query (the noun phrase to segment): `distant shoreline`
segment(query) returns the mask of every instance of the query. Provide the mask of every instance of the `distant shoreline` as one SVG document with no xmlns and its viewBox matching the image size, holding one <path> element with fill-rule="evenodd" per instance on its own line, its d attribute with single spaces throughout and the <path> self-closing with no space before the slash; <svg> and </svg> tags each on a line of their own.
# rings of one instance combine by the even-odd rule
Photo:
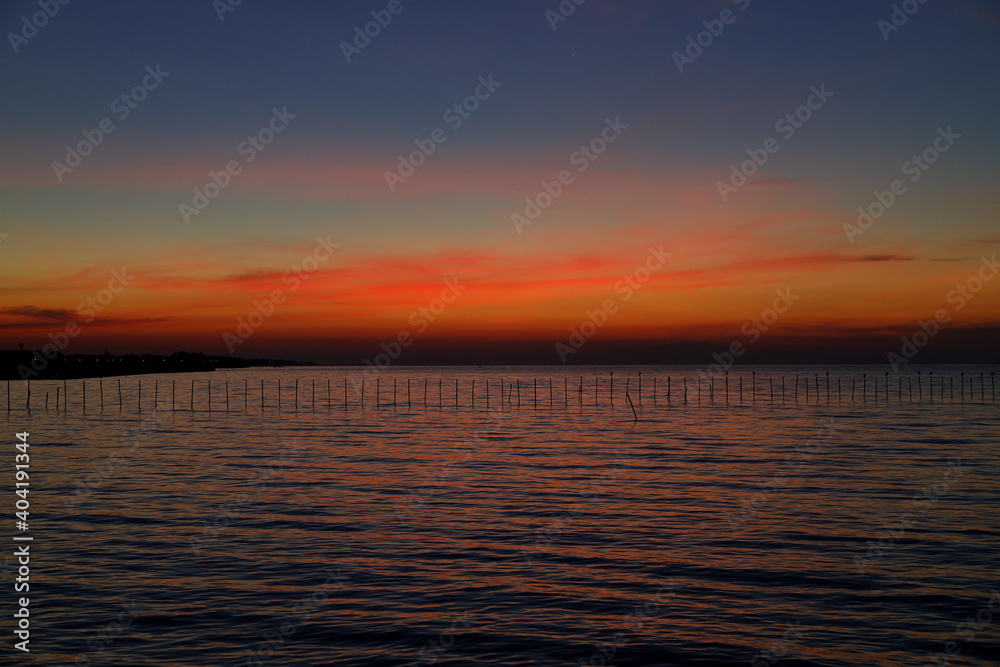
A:
<svg viewBox="0 0 1000 667">
<path fill-rule="evenodd" d="M 138 355 L 57 355 L 47 359 L 40 351 L 18 350 L 14 351 L 0 351 L 0 380 L 46 380 L 79 379 L 136 375 L 194 372 L 207 372 L 224 369 L 295 367 L 306 367 L 315 366 L 315 362 L 304 362 L 270 359 L 247 359 L 182 352 L 178 352 L 168 356 L 148 354 Z"/>
</svg>

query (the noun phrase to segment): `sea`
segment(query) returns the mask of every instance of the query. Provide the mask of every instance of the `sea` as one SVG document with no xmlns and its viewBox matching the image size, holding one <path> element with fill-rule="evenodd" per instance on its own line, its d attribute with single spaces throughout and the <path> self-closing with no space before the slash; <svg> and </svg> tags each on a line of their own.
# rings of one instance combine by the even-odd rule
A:
<svg viewBox="0 0 1000 667">
<path fill-rule="evenodd" d="M 2 480 L 6 543 L 0 558 L 3 664 L 75 665 L 394 665 L 752 665 L 1000 665 L 1000 407 L 995 394 L 999 366 L 921 366 L 899 369 L 876 366 L 735 366 L 708 374 L 683 366 L 390 367 L 367 373 L 360 367 L 285 367 L 47 382 L 0 385 L 4 448 Z"/>
</svg>

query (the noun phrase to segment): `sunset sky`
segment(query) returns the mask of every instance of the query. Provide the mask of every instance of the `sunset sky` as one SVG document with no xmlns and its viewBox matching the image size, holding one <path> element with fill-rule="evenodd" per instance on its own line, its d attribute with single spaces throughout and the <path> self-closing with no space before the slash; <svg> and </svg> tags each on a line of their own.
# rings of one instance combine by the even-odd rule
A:
<svg viewBox="0 0 1000 667">
<path fill-rule="evenodd" d="M 23 19 L 41 11 L 36 0 L 0 2 L 0 91 L 0 349 L 41 346 L 72 319 L 82 327 L 64 353 L 197 351 L 229 355 L 224 337 L 277 289 L 282 301 L 231 354 L 357 364 L 406 331 L 414 337 L 407 358 L 447 360 L 447 350 L 482 350 L 465 358 L 487 362 L 501 349 L 531 349 L 525 360 L 560 363 L 554 347 L 610 299 L 616 306 L 593 336 L 594 349 L 704 343 L 717 347 L 872 348 L 883 356 L 939 309 L 948 311 L 937 351 L 969 349 L 1000 334 L 1000 281 L 988 261 L 1000 251 L 997 157 L 1000 153 L 1000 10 L 989 0 L 931 0 L 891 31 L 891 1 L 588 0 L 563 18 L 558 1 L 244 2 L 223 12 L 228 0 L 180 0 L 172 3 L 70 2 L 35 31 Z M 745 324 L 771 308 L 780 289 L 798 297 L 755 342 L 745 334 Z M 861 234 L 847 229 L 898 179 L 896 201 Z M 516 222 L 547 182 L 553 192 L 563 171 L 560 195 L 528 225 Z M 239 170 L 201 212 L 195 194 L 232 162 Z M 420 141 L 435 150 L 405 179 L 386 178 Z M 753 153 L 767 159 L 739 188 L 719 189 Z M 95 318 L 87 322 L 87 299 L 100 299 L 115 270 L 125 275 Z M 352 45 L 374 12 L 392 19 L 361 49 Z M 455 279 L 464 287 L 432 321 L 422 315 Z M 686 62 L 674 55 L 711 28 L 722 32 Z M 74 167 L 66 149 L 87 141 L 84 131 L 101 142 Z M 269 126 L 280 131 L 260 151 L 244 141 Z M 982 289 L 967 299 L 954 290 L 978 275 Z M 651 248 L 671 256 L 646 275 Z M 775 124 L 808 103 L 805 122 Z M 905 164 L 930 149 L 934 164 Z M 594 140 L 602 155 L 577 152 Z"/>
</svg>

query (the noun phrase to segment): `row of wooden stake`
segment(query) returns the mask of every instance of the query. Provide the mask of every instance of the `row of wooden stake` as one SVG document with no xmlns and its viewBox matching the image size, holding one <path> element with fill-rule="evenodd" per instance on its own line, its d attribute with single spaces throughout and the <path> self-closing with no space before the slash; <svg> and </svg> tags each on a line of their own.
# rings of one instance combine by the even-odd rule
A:
<svg viewBox="0 0 1000 667">
<path fill-rule="evenodd" d="M 932 372 L 927 377 L 927 396 L 928 400 L 955 401 L 955 375 L 934 377 Z M 913 376 L 899 376 L 896 394 L 899 402 L 903 402 L 904 378 L 908 400 L 924 401 L 924 377 L 918 372 L 916 398 L 913 389 Z M 499 378 L 500 403 L 521 407 L 521 384 L 519 378 L 507 384 L 506 378 Z M 814 403 L 832 402 L 831 378 L 827 372 L 823 377 L 814 373 L 812 397 Z M 879 403 L 880 389 L 883 402 L 890 401 L 890 378 L 887 372 L 880 387 L 878 375 L 872 378 L 873 400 Z M 960 401 L 965 402 L 967 388 L 970 401 L 975 400 L 976 377 L 971 373 L 967 387 L 965 373 L 958 375 Z M 54 405 L 68 411 L 70 385 L 65 381 L 54 389 Z M 251 406 L 249 379 L 244 379 L 242 395 L 236 398 L 247 412 Z M 361 377 L 355 402 L 361 407 L 365 407 L 366 379 Z M 260 380 L 259 402 L 254 397 L 254 406 L 266 411 L 265 380 Z M 177 410 L 176 380 L 169 380 L 170 410 Z M 979 373 L 979 400 L 987 401 L 986 373 Z M 161 409 L 160 394 L 161 379 L 153 381 L 153 398 L 155 409 Z M 771 405 L 775 403 L 775 383 L 773 377 L 767 377 L 767 396 Z M 345 410 L 349 407 L 351 396 L 348 385 L 348 379 L 344 377 L 342 403 Z M 188 406 L 190 411 L 195 411 L 196 381 L 191 379 Z M 375 378 L 375 407 L 382 406 L 381 378 Z M 230 380 L 224 380 L 225 412 L 231 409 Z M 727 373 L 721 386 L 726 404 L 730 403 L 730 379 Z M 708 402 L 715 403 L 715 378 L 707 378 Z M 330 378 L 326 382 L 326 401 L 328 409 L 332 409 L 334 397 Z M 104 378 L 98 381 L 99 409 L 105 410 Z M 124 406 L 122 381 L 117 379 L 117 407 L 121 412 Z M 751 401 L 756 405 L 758 396 L 756 373 L 751 375 Z M 571 390 L 568 377 L 564 377 L 563 404 L 569 406 Z M 87 381 L 82 379 L 81 396 L 82 412 L 87 412 Z M 612 372 L 608 377 L 608 404 L 613 406 L 615 398 Z M 406 378 L 406 405 L 412 408 L 413 398 L 411 378 Z M 868 377 L 866 373 L 862 376 L 861 401 L 868 402 Z M 584 405 L 584 379 L 581 375 L 578 387 L 574 391 L 580 404 Z M 594 405 L 600 405 L 600 375 L 594 378 Z M 212 412 L 212 380 L 207 380 L 206 410 Z M 785 377 L 781 377 L 778 385 L 779 399 L 783 405 L 786 401 Z M 443 378 L 439 378 L 437 393 L 439 409 L 444 407 Z M 299 380 L 295 379 L 292 402 L 295 409 L 299 407 Z M 839 376 L 836 380 L 837 401 L 842 403 L 845 391 Z M 989 376 L 990 400 L 996 401 L 995 379 L 992 371 Z M 796 374 L 791 401 L 798 403 L 800 376 Z M 275 409 L 282 410 L 282 384 L 278 380 Z M 668 375 L 666 385 L 666 402 L 671 404 L 673 391 L 672 380 Z M 685 376 L 682 380 L 682 401 L 689 403 L 688 380 Z M 536 377 L 532 382 L 534 408 L 539 405 L 538 381 Z M 857 401 L 857 377 L 851 377 L 850 400 Z M 740 376 L 738 386 L 739 405 L 744 404 L 744 376 Z M 697 403 L 702 403 L 704 377 L 697 379 Z M 549 405 L 554 408 L 555 402 L 552 378 L 548 378 Z M 137 407 L 142 410 L 142 379 L 136 385 Z M 28 380 L 24 408 L 31 411 L 31 384 Z M 312 379 L 310 408 L 316 409 L 316 381 Z M 491 405 L 490 382 L 486 380 L 484 392 L 486 408 Z M 460 406 L 459 380 L 455 378 L 454 407 Z M 810 400 L 810 377 L 804 376 L 805 402 Z M 397 407 L 397 378 L 392 381 L 392 406 Z M 658 399 L 657 377 L 652 380 L 652 400 L 655 405 Z M 425 377 L 423 384 L 423 405 L 428 406 L 428 381 Z M 470 403 L 475 407 L 476 381 L 472 378 Z M 639 373 L 637 402 L 642 406 L 642 378 Z M 7 381 L 7 411 L 11 412 L 11 384 Z M 625 397 L 631 405 L 630 385 L 631 378 L 626 378 Z M 51 391 L 45 391 L 44 409 L 49 410 Z"/>
</svg>

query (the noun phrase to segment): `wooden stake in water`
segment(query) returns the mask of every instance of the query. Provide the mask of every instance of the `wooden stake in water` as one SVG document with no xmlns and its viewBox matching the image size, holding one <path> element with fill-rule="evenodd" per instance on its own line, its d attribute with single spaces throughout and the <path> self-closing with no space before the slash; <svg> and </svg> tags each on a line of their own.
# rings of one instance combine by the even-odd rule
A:
<svg viewBox="0 0 1000 667">
<path fill-rule="evenodd" d="M 48 411 L 49 407 L 49 393 L 47 390 L 46 394 L 45 407 L 44 406 L 45 411 Z"/>
<path fill-rule="evenodd" d="M 595 376 L 595 407 L 598 406 L 598 377 Z"/>
<path fill-rule="evenodd" d="M 867 389 L 866 374 L 863 374 L 863 402 L 866 402 L 867 398 Z"/>
<path fill-rule="evenodd" d="M 517 407 L 520 407 L 520 394 L 519 377 L 516 381 L 517 385 Z"/>
<path fill-rule="evenodd" d="M 60 387 L 56 387 L 56 398 L 55 403 L 57 412 L 59 410 L 60 398 L 60 392 L 61 388 Z"/>
<path fill-rule="evenodd" d="M 613 372 L 611 372 L 610 375 L 610 403 L 613 407 Z"/>
<path fill-rule="evenodd" d="M 315 379 L 312 379 L 312 386 L 311 397 L 312 409 L 314 412 L 316 408 L 315 387 Z"/>
<path fill-rule="evenodd" d="M 684 400 L 683 398 L 685 405 L 688 401 L 688 394 L 686 382 L 686 375 L 683 379 L 683 392 Z"/>
<path fill-rule="evenodd" d="M 154 383 L 154 413 L 158 408 L 158 379 Z"/>
<path fill-rule="evenodd" d="M 82 401 L 83 413 L 86 414 L 86 380 L 82 380 L 82 395 L 83 393 Z M 9 393 L 9 382 L 8 384 L 8 395 Z"/>
<path fill-rule="evenodd" d="M 193 413 L 194 391 L 194 380 L 191 381 L 190 402 L 190 409 Z M 103 404 L 103 399 L 102 402 Z"/>
<path fill-rule="evenodd" d="M 773 390 L 773 379 L 770 375 L 769 378 L 770 398 L 770 402 L 773 406 L 774 401 Z"/>
<path fill-rule="evenodd" d="M 100 396 L 101 412 L 103 412 L 104 404 L 103 380 L 103 379 L 104 378 L 100 378 L 99 380 L 100 386 Z"/>
<path fill-rule="evenodd" d="M 443 378 L 439 378 L 439 409 L 441 409 L 443 405 Z"/>
<path fill-rule="evenodd" d="M 568 377 L 564 376 L 564 403 L 567 408 L 568 406 Z"/>
<path fill-rule="evenodd" d="M 626 397 L 630 406 L 633 411 L 634 417 L 634 423 L 638 421 L 636 412 L 633 404 L 628 392 L 628 390 L 626 387 Z"/>
<path fill-rule="evenodd" d="M 376 403 L 375 403 L 377 410 L 380 406 L 380 378 L 377 378 L 376 385 Z"/>
<path fill-rule="evenodd" d="M 641 376 L 641 372 L 639 372 L 638 375 L 638 397 L 640 405 L 641 407 L 642 403 L 642 391 Z"/>
<path fill-rule="evenodd" d="M 226 409 L 227 414 L 230 410 L 229 391 L 229 384 L 228 379 L 225 382 L 225 387 Z"/>
<path fill-rule="evenodd" d="M 553 391 L 552 380 L 550 377 L 549 381 L 550 399 L 550 410 L 553 406 Z"/>
<path fill-rule="evenodd" d="M 412 407 L 411 406 L 411 394 L 410 383 L 410 379 L 408 376 L 407 381 L 407 390 L 408 408 Z"/>
<path fill-rule="evenodd" d="M 208 398 L 207 402 L 208 406 L 208 412 L 212 412 L 212 408 L 211 401 L 212 395 L 211 380 L 207 380 L 207 392 Z"/>
<path fill-rule="evenodd" d="M 918 400 L 922 401 L 922 372 L 918 370 L 918 395 L 919 399 Z"/>
<path fill-rule="evenodd" d="M 654 405 L 656 404 L 657 396 L 657 379 L 658 378 L 654 377 L 653 392 L 653 397 Z M 728 399 L 728 394 L 727 397 Z"/>
<path fill-rule="evenodd" d="M 172 379 L 172 385 L 171 398 L 172 408 L 171 406 L 172 411 L 176 411 L 175 401 L 175 397 L 176 381 Z"/>
<path fill-rule="evenodd" d="M 142 407 L 141 398 L 141 380 L 139 380 L 138 383 L 137 403 L 138 407 L 138 411 L 141 412 L 141 405 Z"/>
<path fill-rule="evenodd" d="M 122 412 L 122 398 L 121 385 L 121 381 L 119 378 L 117 381 L 118 394 L 119 400 L 119 404 L 120 412 Z"/>
<path fill-rule="evenodd" d="M 393 407 L 396 408 L 397 406 L 397 379 L 393 377 Z"/>
<path fill-rule="evenodd" d="M 793 399 L 797 404 L 797 395 L 799 384 L 799 377 L 796 373 L 795 380 L 795 386 L 794 390 Z"/>
<path fill-rule="evenodd" d="M 361 393 L 360 400 L 360 404 L 363 409 L 364 406 L 364 396 L 365 382 L 365 378 L 362 378 Z"/>
<path fill-rule="evenodd" d="M 725 399 L 727 406 L 729 403 L 729 387 L 728 370 L 725 373 Z"/>
<path fill-rule="evenodd" d="M 300 379 L 296 378 L 294 388 L 294 411 L 297 412 L 299 401 L 298 391 L 299 387 L 299 380 Z"/>
<path fill-rule="evenodd" d="M 851 399 L 853 403 L 855 400 L 855 398 L 856 378 L 852 378 Z"/>
<path fill-rule="evenodd" d="M 455 384 L 455 404 L 457 408 L 459 404 L 458 397 L 459 381 L 456 377 Z"/>
<path fill-rule="evenodd" d="M 537 378 L 533 378 L 534 396 L 534 406 L 536 410 L 537 408 Z"/>
<path fill-rule="evenodd" d="M 667 398 L 668 406 L 670 402 L 671 390 L 671 378 L 672 377 L 668 376 L 668 389 Z"/>
<path fill-rule="evenodd" d="M 756 403 L 756 399 L 755 378 L 755 371 L 752 371 L 752 384 L 753 402 L 754 406 Z"/>
<path fill-rule="evenodd" d="M 244 395 L 244 411 L 248 413 L 248 380 L 249 379 L 245 378 Z"/>
</svg>

